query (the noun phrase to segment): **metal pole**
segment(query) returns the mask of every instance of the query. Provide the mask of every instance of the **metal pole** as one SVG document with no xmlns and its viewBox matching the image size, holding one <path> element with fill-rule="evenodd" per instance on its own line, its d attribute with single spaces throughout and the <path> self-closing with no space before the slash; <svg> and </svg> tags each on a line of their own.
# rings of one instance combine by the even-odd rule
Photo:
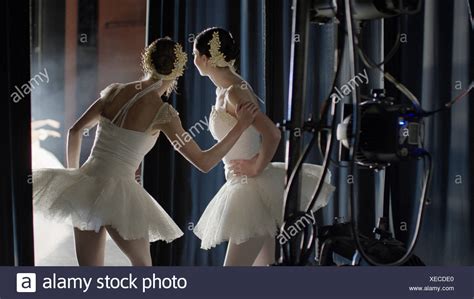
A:
<svg viewBox="0 0 474 299">
<path fill-rule="evenodd" d="M 374 62 L 378 63 L 384 60 L 384 20 L 382 19 L 369 21 L 366 30 L 363 32 L 365 40 L 368 40 L 364 44 L 365 49 L 364 50 L 367 54 Z M 374 179 L 379 183 L 376 188 L 375 197 L 375 223 L 377 223 L 380 217 L 384 217 L 384 202 L 385 194 L 384 190 L 387 188 L 385 176 L 386 169 L 384 168 L 374 174 L 375 178 Z M 367 72 L 369 79 L 368 87 L 364 91 L 364 93 L 369 94 L 371 89 L 384 89 L 384 79 L 383 75 L 380 71 L 373 69 L 369 69 Z M 381 69 L 385 68 L 382 64 Z"/>
<path fill-rule="evenodd" d="M 286 144 L 286 161 L 287 171 L 286 182 L 288 182 L 289 177 L 294 168 L 296 163 L 302 152 L 302 139 L 303 133 L 302 129 L 304 121 L 304 98 L 306 90 L 307 61 L 308 47 L 309 16 L 310 0 L 293 0 L 292 5 L 293 14 L 292 21 L 292 37 L 290 65 L 289 84 L 288 112 L 287 116 L 291 128 L 289 137 Z M 301 180 L 300 179 L 300 174 L 298 174 L 287 194 L 285 194 L 285 215 L 284 219 L 287 220 L 299 210 L 299 197 Z M 290 261 L 283 261 L 284 263 L 297 264 L 300 250 L 300 243 L 298 238 L 294 238 L 290 240 Z"/>
</svg>

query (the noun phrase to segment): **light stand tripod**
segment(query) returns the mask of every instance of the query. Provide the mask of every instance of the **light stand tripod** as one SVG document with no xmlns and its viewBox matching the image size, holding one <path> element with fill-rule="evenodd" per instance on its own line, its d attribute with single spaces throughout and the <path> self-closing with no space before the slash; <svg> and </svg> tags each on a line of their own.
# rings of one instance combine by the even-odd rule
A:
<svg viewBox="0 0 474 299">
<path fill-rule="evenodd" d="M 360 236 L 357 224 L 357 213 L 354 201 L 354 185 L 349 186 L 350 209 L 350 223 L 337 223 L 333 226 L 323 227 L 319 230 L 314 227 L 308 227 L 288 241 L 289 244 L 277 244 L 276 256 L 277 264 L 282 265 L 307 265 L 310 252 L 317 235 L 319 244 L 322 244 L 318 259 L 320 265 L 331 264 L 327 261 L 333 258 L 332 254 L 342 252 L 341 256 L 350 257 L 352 264 L 360 264 L 360 257 L 364 258 L 369 264 L 392 263 L 394 255 L 398 259 L 396 263 L 403 263 L 410 259 L 412 251 L 416 241 L 426 196 L 427 186 L 431 173 L 427 171 L 417 226 L 417 231 L 408 251 L 404 251 L 403 244 L 394 239 L 388 230 L 389 218 L 390 192 L 385 187 L 384 200 L 378 204 L 383 210 L 377 221 L 377 226 L 374 230 L 375 237 Z M 309 7 L 310 3 L 306 0 L 293 0 L 292 40 L 291 55 L 289 104 L 291 108 L 288 116 L 290 120 L 284 121 L 282 127 L 291 132 L 287 144 L 287 171 L 285 195 L 284 223 L 282 229 L 293 224 L 304 212 L 298 211 L 299 203 L 300 177 L 299 170 L 309 150 L 314 144 L 315 132 L 330 129 L 323 165 L 324 170 L 313 195 L 312 202 L 305 212 L 310 211 L 320 193 L 323 182 L 328 169 L 328 163 L 332 148 L 335 129 L 335 104 L 333 100 L 330 107 L 326 105 L 333 115 L 331 127 L 326 127 L 319 122 L 310 121 L 306 123 L 302 122 L 303 116 L 304 98 L 306 86 L 306 67 L 308 35 L 308 28 L 310 21 Z M 354 35 L 353 31 L 355 26 L 351 1 L 345 0 L 343 5 L 344 9 L 339 15 L 341 24 L 338 36 L 340 42 L 346 38 L 341 32 L 347 32 L 349 44 L 350 76 L 354 77 L 357 68 Z M 349 168 L 352 174 L 356 166 L 356 158 L 359 153 L 360 109 L 358 89 L 352 95 L 352 115 L 346 127 L 352 127 L 348 156 Z M 301 153 L 302 142 L 299 135 L 292 134 L 298 128 L 313 132 L 313 138 L 307 148 Z M 379 31 L 378 43 L 374 43 L 376 52 L 383 56 L 383 23 L 381 20 Z M 383 75 L 377 76 L 377 72 L 372 72 L 371 79 L 378 83 L 376 88 L 383 88 Z M 338 66 L 334 80 L 335 84 L 340 68 L 340 59 L 338 59 Z M 385 172 L 385 167 L 377 169 L 383 178 Z M 360 9 L 356 11 L 360 16 L 364 15 L 364 11 Z M 341 43 L 338 41 L 338 50 L 342 51 Z M 384 113 L 394 113 L 399 111 L 382 111 Z M 402 1 L 398 10 L 402 13 Z M 337 5 L 333 12 L 335 17 L 337 9 Z M 373 10 L 367 15 L 374 16 Z M 379 105 L 386 104 L 375 100 Z M 388 252 L 389 259 L 383 254 Z M 363 248 L 369 248 L 368 252 Z M 400 253 L 402 257 L 398 260 Z"/>
</svg>

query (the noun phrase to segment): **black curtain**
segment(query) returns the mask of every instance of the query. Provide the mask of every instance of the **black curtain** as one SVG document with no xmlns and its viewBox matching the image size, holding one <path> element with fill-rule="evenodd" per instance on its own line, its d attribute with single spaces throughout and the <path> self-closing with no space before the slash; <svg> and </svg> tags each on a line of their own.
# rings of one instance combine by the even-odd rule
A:
<svg viewBox="0 0 474 299">
<path fill-rule="evenodd" d="M 473 175 L 474 165 L 470 154 L 474 153 L 473 140 L 473 106 L 474 93 L 454 105 L 450 111 L 439 113 L 426 120 L 425 145 L 428 151 L 432 153 L 434 164 L 434 173 L 431 191 L 430 204 L 426 206 L 426 215 L 422 224 L 421 235 L 416 252 L 428 265 L 474 265 L 474 229 Z M 424 7 L 419 14 L 403 18 L 402 31 L 406 40 L 401 46 L 397 56 L 387 65 L 387 69 L 394 74 L 418 96 L 425 110 L 434 110 L 440 107 L 466 90 L 473 79 L 473 31 L 470 23 L 467 2 L 462 0 L 446 1 L 424 1 Z M 397 237 L 405 242 L 410 238 L 414 227 L 415 211 L 418 205 L 418 201 L 414 194 L 419 194 L 421 186 L 418 182 L 422 174 L 420 169 L 412 165 L 401 164 L 392 169 L 392 184 L 394 191 L 392 198 L 394 205 L 394 221 Z M 393 39 L 395 28 L 393 24 L 386 29 Z M 393 87 L 388 84 L 390 93 L 402 97 Z"/>
<path fill-rule="evenodd" d="M 208 27 L 219 26 L 230 30 L 241 45 L 241 56 L 239 70 L 265 101 L 266 112 L 273 121 L 280 122 L 286 117 L 291 34 L 291 0 L 244 1 L 217 0 L 189 1 L 170 1 L 149 1 L 149 41 L 160 36 L 169 36 L 183 43 L 188 54 L 192 54 L 192 44 L 195 34 Z M 474 167 L 469 155 L 473 148 L 472 118 L 468 117 L 473 108 L 468 97 L 455 105 L 451 112 L 444 112 L 427 120 L 425 146 L 433 155 L 435 163 L 431 201 L 427 208 L 416 252 L 428 265 L 472 265 L 474 260 L 473 249 L 473 215 L 471 171 Z M 426 111 L 439 107 L 468 87 L 472 76 L 472 30 L 470 30 L 465 0 L 445 1 L 426 1 L 419 14 L 401 17 L 403 41 L 399 50 L 386 68 L 419 97 Z M 145 186 L 159 201 L 185 232 L 185 236 L 170 244 L 158 242 L 151 246 L 155 265 L 222 265 L 226 243 L 210 251 L 199 250 L 200 243 L 191 230 L 213 196 L 224 183 L 222 164 L 207 174 L 202 174 L 175 152 L 164 138 L 160 138 L 159 145 L 145 158 Z M 333 70 L 336 26 L 330 24 L 322 25 L 312 24 L 310 28 L 308 87 L 306 94 L 305 116 L 319 116 L 321 103 L 329 96 Z M 408 243 L 413 231 L 422 173 L 418 162 L 393 165 L 388 172 L 393 206 L 393 222 L 397 239 Z M 215 98 L 214 87 L 208 79 L 200 76 L 190 60 L 184 76 L 180 81 L 178 94 L 168 100 L 180 111 L 184 127 L 188 128 L 207 117 Z M 358 221 L 363 232 L 369 234 L 375 224 L 375 198 L 380 179 L 370 171 L 359 171 L 357 186 L 361 213 Z M 328 206 L 317 214 L 318 224 L 332 224 L 334 217 L 347 217 L 347 169 L 331 167 L 333 184 L 338 188 Z M 364 26 L 362 33 L 366 42 L 375 44 L 379 39 L 380 21 L 370 21 Z M 396 19 L 386 19 L 384 23 L 385 30 L 384 41 L 386 55 L 396 35 Z M 207 148 L 215 142 L 208 131 L 204 131 L 194 137 L 202 148 Z M 345 51 L 339 85 L 349 81 L 347 54 Z M 407 101 L 390 83 L 385 82 L 386 93 L 402 101 Z M 376 71 L 370 71 L 371 85 L 362 87 L 365 94 L 378 85 L 374 83 L 378 76 Z M 321 154 L 314 150 L 306 162 L 321 163 Z M 284 162 L 284 146 L 283 141 L 274 160 Z M 362 45 L 375 61 L 381 58 L 370 51 L 370 46 Z"/>
<path fill-rule="evenodd" d="M 2 96 L 0 103 L 0 125 L 3 131 L 2 144 L 2 156 L 0 162 L 0 265 L 7 266 L 30 266 L 34 265 L 31 174 L 31 165 L 30 94 L 24 88 L 22 92 L 17 92 L 26 84 L 30 84 L 30 62 L 29 5 L 28 1 L 15 1 L 7 0 L 1 2 L 0 16 L 1 20 L 0 33 L 3 42 L 0 48 L 2 52 L 0 56 L 3 79 L 0 84 Z"/>
</svg>

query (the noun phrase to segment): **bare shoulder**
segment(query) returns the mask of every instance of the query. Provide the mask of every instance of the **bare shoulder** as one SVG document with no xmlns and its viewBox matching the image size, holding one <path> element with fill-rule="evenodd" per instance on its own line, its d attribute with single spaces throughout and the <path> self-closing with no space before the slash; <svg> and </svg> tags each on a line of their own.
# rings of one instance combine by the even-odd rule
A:
<svg viewBox="0 0 474 299">
<path fill-rule="evenodd" d="M 133 82 L 121 83 L 120 82 L 121 88 L 121 90 L 126 94 L 135 94 L 143 89 L 143 86 L 141 82 L 137 81 L 131 81 Z"/>
<path fill-rule="evenodd" d="M 227 99 L 231 105 L 235 107 L 240 104 L 243 104 L 247 102 L 257 103 L 257 102 L 254 96 L 250 91 L 250 88 L 247 83 L 243 82 L 245 83 L 232 85 L 228 90 L 227 93 Z"/>
<path fill-rule="evenodd" d="M 150 127 L 162 105 L 164 105 L 161 99 L 157 99 L 157 97 L 151 94 L 146 94 L 138 101 L 131 106 L 129 111 L 128 111 L 126 120 L 124 126 L 129 129 L 135 129 L 133 130 L 143 131 Z"/>
<path fill-rule="evenodd" d="M 165 104 L 162 100 L 155 95 L 153 94 L 146 94 L 138 101 L 137 101 L 135 105 L 133 105 L 131 109 L 135 110 L 135 112 L 139 112 L 140 116 L 145 117 L 145 119 L 147 115 L 154 115 L 158 112 L 161 107 L 161 106 Z"/>
<path fill-rule="evenodd" d="M 110 102 L 109 96 L 113 95 L 114 100 L 113 101 L 119 105 L 132 95 L 132 94 L 137 91 L 134 88 L 132 83 L 112 83 L 103 90 L 101 92 L 101 97 L 105 99 L 107 101 L 105 102 Z"/>
</svg>

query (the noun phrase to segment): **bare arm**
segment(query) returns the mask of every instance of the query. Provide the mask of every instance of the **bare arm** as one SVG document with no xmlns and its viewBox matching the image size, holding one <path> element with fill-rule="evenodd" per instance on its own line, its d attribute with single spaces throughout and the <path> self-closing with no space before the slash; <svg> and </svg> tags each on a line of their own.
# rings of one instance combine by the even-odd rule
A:
<svg viewBox="0 0 474 299">
<path fill-rule="evenodd" d="M 207 150 L 202 150 L 193 139 L 183 144 L 179 138 L 179 137 L 186 133 L 182 126 L 179 116 L 173 117 L 170 122 L 160 126 L 160 130 L 164 132 L 168 139 L 177 151 L 181 154 L 191 163 L 201 171 L 206 173 L 216 166 L 238 140 L 240 136 L 244 131 L 252 122 L 258 109 L 255 105 L 247 105 L 242 107 L 238 113 L 240 117 L 236 124 L 222 140 Z"/>
<path fill-rule="evenodd" d="M 68 131 L 67 142 L 67 168 L 79 168 L 79 163 L 81 146 L 82 142 L 82 134 L 84 129 L 88 129 L 94 127 L 98 122 L 104 106 L 104 102 L 100 98 L 94 102 L 87 110 L 73 125 Z"/>
<path fill-rule="evenodd" d="M 45 120 L 40 120 L 32 121 L 31 124 L 31 128 L 34 129 L 38 129 L 41 127 L 48 125 L 57 129 L 58 128 L 60 127 L 60 123 L 58 121 L 51 119 L 43 119 Z"/>
<path fill-rule="evenodd" d="M 259 111 L 256 116 L 253 126 L 262 136 L 262 144 L 259 152 L 255 159 L 249 160 L 236 160 L 231 162 L 231 169 L 238 175 L 242 175 L 255 176 L 261 173 L 273 158 L 278 147 L 281 137 L 281 132 L 271 120 L 263 113 Z M 248 93 L 248 91 L 233 87 L 229 90 L 228 99 L 233 107 L 252 101 L 251 97 Z"/>
<path fill-rule="evenodd" d="M 36 142 L 40 140 L 44 140 L 48 138 L 49 137 L 54 137 L 58 138 L 62 136 L 61 135 L 59 132 L 52 130 L 42 129 L 38 129 L 36 130 L 32 130 L 32 135 L 31 133 L 32 138 L 32 142 Z"/>
</svg>

